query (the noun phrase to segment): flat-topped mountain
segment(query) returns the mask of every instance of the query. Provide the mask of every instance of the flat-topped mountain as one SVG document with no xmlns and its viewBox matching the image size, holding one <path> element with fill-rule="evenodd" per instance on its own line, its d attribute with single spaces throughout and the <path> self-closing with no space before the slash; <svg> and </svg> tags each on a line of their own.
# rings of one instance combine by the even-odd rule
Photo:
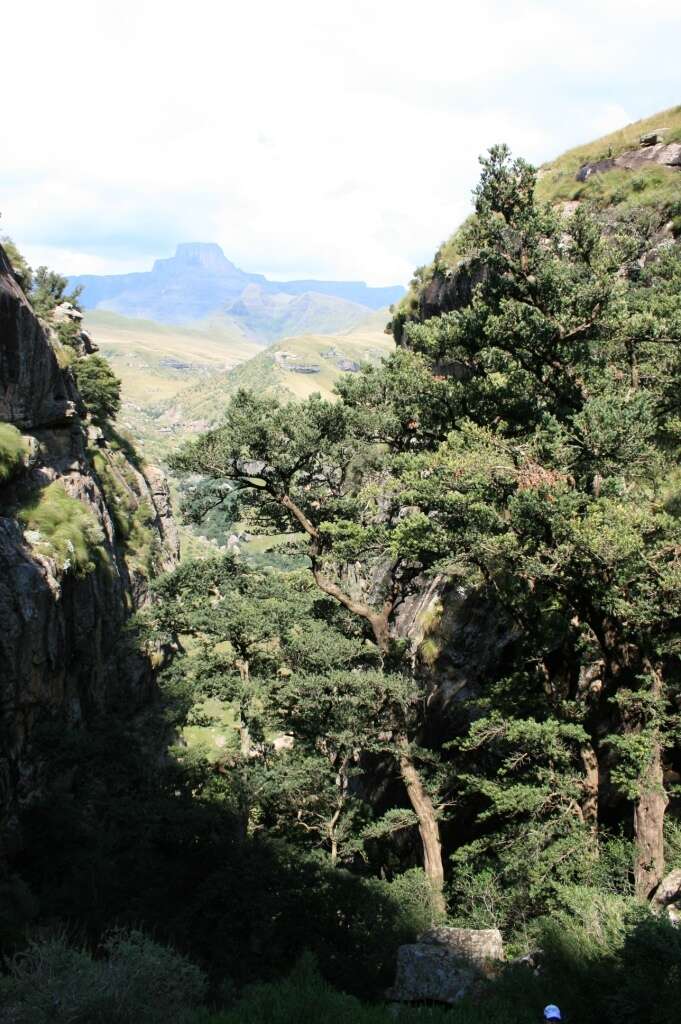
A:
<svg viewBox="0 0 681 1024">
<path fill-rule="evenodd" d="M 383 308 L 403 298 L 404 290 L 401 286 L 371 287 L 360 281 L 326 281 L 304 280 L 281 282 L 270 281 L 262 275 L 243 271 L 226 258 L 220 246 L 214 243 L 186 243 L 178 245 L 174 257 L 156 260 L 151 271 L 111 276 L 85 275 L 70 278 L 70 285 L 84 288 L 81 301 L 85 309 L 99 309 L 168 324 L 185 324 L 218 317 L 230 320 L 248 336 L 267 342 L 290 332 L 291 324 L 304 319 L 304 329 L 327 333 L 356 326 L 372 310 Z"/>
</svg>

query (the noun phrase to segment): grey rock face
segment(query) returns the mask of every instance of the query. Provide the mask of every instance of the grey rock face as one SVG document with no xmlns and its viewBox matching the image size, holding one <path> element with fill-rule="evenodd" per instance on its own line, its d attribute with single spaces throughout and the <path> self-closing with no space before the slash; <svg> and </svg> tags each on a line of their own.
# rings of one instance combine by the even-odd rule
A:
<svg viewBox="0 0 681 1024">
<path fill-rule="evenodd" d="M 464 997 L 472 988 L 489 962 L 503 960 L 503 945 L 501 935 L 497 929 L 480 930 L 439 927 L 427 931 L 417 943 L 401 946 L 398 951 L 395 985 L 386 994 L 389 999 L 400 1002 L 428 1000 L 452 1004 Z"/>
<path fill-rule="evenodd" d="M 0 246 L 0 420 L 10 422 L 22 429 L 64 425 L 72 421 L 82 406 L 70 376 L 63 373 L 59 366 L 54 352 L 47 339 L 45 330 L 33 312 L 14 276 L 4 250 Z"/>
<path fill-rule="evenodd" d="M 427 1000 L 454 1004 L 469 992 L 476 978 L 475 971 L 464 965 L 444 947 L 418 943 L 399 947 L 398 953 L 395 984 L 386 994 L 389 999 L 399 1002 L 407 1002 Z"/>
<path fill-rule="evenodd" d="M 152 513 L 151 528 L 157 530 L 160 567 L 168 570 L 176 563 L 179 547 L 166 483 L 161 472 L 153 467 L 137 468 L 108 446 L 101 430 L 92 426 L 86 429 L 78 413 L 85 413 L 69 369 L 60 368 L 55 352 L 60 347 L 53 330 L 37 320 L 14 278 L 0 246 L 0 419 L 18 426 L 28 443 L 24 466 L 0 486 L 0 859 L 19 842 L 15 830 L 17 806 L 42 786 L 31 745 L 35 724 L 47 718 L 67 725 L 80 724 L 118 702 L 133 710 L 143 707 L 153 693 L 154 677 L 149 661 L 122 642 L 122 629 L 131 613 L 148 599 L 148 580 L 141 566 L 130 559 L 124 539 L 116 535 L 113 487 L 126 498 L 126 509 L 150 508 Z M 90 571 L 79 572 L 38 530 L 26 529 L 20 515 L 54 482 L 84 510 L 99 549 Z M 91 461 L 93 448 L 106 463 L 109 493 Z M 77 323 L 69 309 L 58 314 Z"/>
<path fill-rule="evenodd" d="M 179 559 L 180 551 L 179 533 L 173 515 L 168 484 L 164 474 L 158 467 L 151 465 L 144 466 L 143 478 L 148 486 L 153 506 L 157 515 L 157 527 L 163 540 L 162 568 L 167 571 L 173 568 Z"/>
</svg>

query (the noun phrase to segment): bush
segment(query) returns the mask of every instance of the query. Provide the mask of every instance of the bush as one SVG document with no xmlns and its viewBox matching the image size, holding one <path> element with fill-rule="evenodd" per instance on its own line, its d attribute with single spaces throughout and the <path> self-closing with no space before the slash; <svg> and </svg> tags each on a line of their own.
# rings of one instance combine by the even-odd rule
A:
<svg viewBox="0 0 681 1024">
<path fill-rule="evenodd" d="M 148 499 L 141 500 L 137 491 L 139 486 L 124 454 L 113 449 L 105 453 L 99 449 L 90 449 L 90 456 L 100 481 L 107 505 L 115 526 L 117 539 L 123 544 L 129 565 L 149 577 L 156 575 L 160 566 L 160 540 L 157 530 L 154 526 L 156 514 Z"/>
<path fill-rule="evenodd" d="M 677 1024 L 681 1002 L 681 931 L 666 918 L 656 918 L 645 908 L 638 908 L 630 917 L 628 930 L 621 957 L 621 984 L 613 999 L 619 1020 L 634 1022 L 649 1021 L 653 1024 Z"/>
<path fill-rule="evenodd" d="M 15 276 L 24 293 L 28 294 L 31 290 L 33 282 L 33 277 L 31 269 L 27 262 L 17 248 L 11 238 L 4 236 L 0 240 Z"/>
<path fill-rule="evenodd" d="M 103 944 L 104 959 L 95 960 L 86 951 L 70 947 L 63 937 L 32 943 L 26 951 L 16 956 L 9 963 L 9 976 L 0 982 L 0 995 L 6 1008 L 0 1020 L 21 1024 L 46 1024 L 54 1022 L 77 1024 L 165 1024 L 188 1020 L 191 1012 L 205 996 L 206 982 L 201 970 L 173 950 L 153 941 L 140 932 L 119 930 L 110 934 Z"/>
<path fill-rule="evenodd" d="M 217 1015 L 197 1015 L 194 1019 L 197 1024 L 392 1024 L 396 1016 L 385 1005 L 365 1005 L 354 997 L 333 989 L 321 977 L 311 956 L 305 955 L 287 979 L 274 983 L 255 985 L 246 990 L 243 996 L 230 1011 Z M 452 1016 L 443 1008 L 418 1010 L 404 1008 L 397 1019 L 405 1024 L 420 1022 L 452 1021 Z"/>
<path fill-rule="evenodd" d="M 107 559 L 102 529 L 92 512 L 80 502 L 67 494 L 61 482 L 56 481 L 41 490 L 25 505 L 18 511 L 17 516 L 24 526 L 31 546 L 42 554 L 55 559 L 60 569 L 71 570 L 77 575 L 86 575 L 95 570 L 97 563 Z"/>
<path fill-rule="evenodd" d="M 105 358 L 94 355 L 77 361 L 73 366 L 73 370 L 77 385 L 84 404 L 95 420 L 102 421 L 115 418 L 120 408 L 121 381 L 114 373 Z"/>
<path fill-rule="evenodd" d="M 82 290 L 82 286 L 77 287 L 71 293 L 67 293 L 68 279 L 53 271 L 49 271 L 47 267 L 41 266 L 36 270 L 32 284 L 32 288 L 29 297 L 37 316 L 48 317 L 54 308 L 63 302 L 68 302 L 78 309 L 78 300 Z"/>
<path fill-rule="evenodd" d="M 667 918 L 654 916 L 648 907 L 637 903 L 632 899 L 613 896 L 585 887 L 578 887 L 565 893 L 567 908 L 542 925 L 539 941 L 545 955 L 543 979 L 549 986 L 551 1000 L 565 1005 L 571 1019 L 604 1024 L 671 1024 L 678 1019 L 678 1008 L 681 1003 L 681 931 L 675 928 Z"/>
<path fill-rule="evenodd" d="M 0 423 L 0 485 L 8 480 L 19 468 L 23 464 L 24 458 L 28 450 L 28 446 L 26 441 L 15 427 L 8 423 Z"/>
<path fill-rule="evenodd" d="M 61 344 L 69 348 L 76 350 L 78 349 L 78 339 L 81 332 L 79 326 L 75 322 L 68 320 L 64 320 L 55 325 L 55 330 L 58 338 Z"/>
</svg>

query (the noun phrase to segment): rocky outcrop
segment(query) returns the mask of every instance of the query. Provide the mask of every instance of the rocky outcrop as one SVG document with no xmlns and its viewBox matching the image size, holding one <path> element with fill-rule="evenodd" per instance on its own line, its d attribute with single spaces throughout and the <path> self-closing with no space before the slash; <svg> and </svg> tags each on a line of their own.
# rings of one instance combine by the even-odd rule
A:
<svg viewBox="0 0 681 1024">
<path fill-rule="evenodd" d="M 16 280 L 4 250 L 0 246 L 0 421 L 10 422 L 22 430 L 67 426 L 84 411 L 71 376 L 62 372 L 54 350 L 47 340 L 45 330 L 33 312 Z"/>
<path fill-rule="evenodd" d="M 122 443 L 110 443 L 100 429 L 87 424 L 85 410 L 68 367 L 70 361 L 93 350 L 91 339 L 80 330 L 76 309 L 61 307 L 49 326 L 38 319 L 17 284 L 4 252 L 0 247 L 0 420 L 13 425 L 23 434 L 26 454 L 0 485 L 0 811 L 0 860 L 18 841 L 15 828 L 17 806 L 41 785 L 31 744 L 36 724 L 44 719 L 85 726 L 89 718 L 119 704 L 133 712 L 144 706 L 155 690 L 152 666 L 123 629 L 132 612 L 148 599 L 148 576 L 155 570 L 171 569 L 178 557 L 178 542 L 166 483 L 160 470 L 138 463 L 133 450 Z M 68 332 L 70 353 L 60 344 L 58 325 L 65 322 L 76 326 Z"/>
<path fill-rule="evenodd" d="M 424 1000 L 453 1004 L 470 992 L 478 980 L 486 974 L 494 964 L 503 960 L 503 946 L 501 934 L 497 929 L 469 929 L 437 927 L 422 935 L 416 943 L 401 946 L 398 951 L 395 984 L 386 994 L 389 999 L 398 1002 L 419 1002 Z"/>
<path fill-rule="evenodd" d="M 168 571 L 173 568 L 179 559 L 180 549 L 179 535 L 172 508 L 169 488 L 166 477 L 158 467 L 151 465 L 145 465 L 142 471 L 143 477 L 148 487 L 155 516 L 155 526 L 162 541 L 160 557 L 160 566 L 163 571 Z"/>
<path fill-rule="evenodd" d="M 638 149 L 625 152 L 616 157 L 610 157 L 582 165 L 576 175 L 576 181 L 586 182 L 592 175 L 609 171 L 617 168 L 631 170 L 637 170 L 654 165 L 681 170 L 681 143 L 658 143 L 651 145 L 643 145 Z"/>
<path fill-rule="evenodd" d="M 397 313 L 389 326 L 397 345 L 403 344 L 404 336 L 404 324 L 410 320 L 424 321 L 435 316 L 461 309 L 470 304 L 476 287 L 484 280 L 485 269 L 477 262 L 470 259 L 461 261 L 456 267 L 445 269 L 435 269 L 430 278 L 419 291 L 416 301 L 417 308 L 408 315 Z M 451 372 L 455 374 L 458 368 L 452 367 Z M 447 368 L 437 367 L 438 373 Z"/>
</svg>

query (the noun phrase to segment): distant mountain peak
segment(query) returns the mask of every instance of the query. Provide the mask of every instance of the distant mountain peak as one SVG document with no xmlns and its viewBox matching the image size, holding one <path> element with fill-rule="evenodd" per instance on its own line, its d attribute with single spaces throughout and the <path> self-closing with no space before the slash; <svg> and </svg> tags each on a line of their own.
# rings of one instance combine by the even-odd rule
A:
<svg viewBox="0 0 681 1024">
<path fill-rule="evenodd" d="M 178 244 L 174 257 L 156 260 L 153 267 L 153 272 L 183 271 L 191 268 L 203 270 L 212 273 L 233 275 L 241 273 L 235 265 L 225 257 L 223 250 L 217 243 L 192 242 Z"/>
<path fill-rule="evenodd" d="M 371 287 L 360 281 L 320 281 L 314 280 L 270 281 L 261 274 L 245 272 L 227 258 L 219 244 L 212 242 L 188 242 L 177 245 L 174 256 L 156 260 L 151 271 L 120 275 L 87 275 L 70 278 L 71 285 L 83 287 L 81 302 L 85 309 L 100 309 L 167 324 L 185 324 L 224 314 L 227 309 L 231 318 L 239 318 L 239 327 L 269 342 L 294 328 L 286 319 L 284 309 L 301 329 L 330 333 L 355 326 L 370 311 L 386 307 L 402 298 L 404 290 L 401 286 Z"/>
</svg>

